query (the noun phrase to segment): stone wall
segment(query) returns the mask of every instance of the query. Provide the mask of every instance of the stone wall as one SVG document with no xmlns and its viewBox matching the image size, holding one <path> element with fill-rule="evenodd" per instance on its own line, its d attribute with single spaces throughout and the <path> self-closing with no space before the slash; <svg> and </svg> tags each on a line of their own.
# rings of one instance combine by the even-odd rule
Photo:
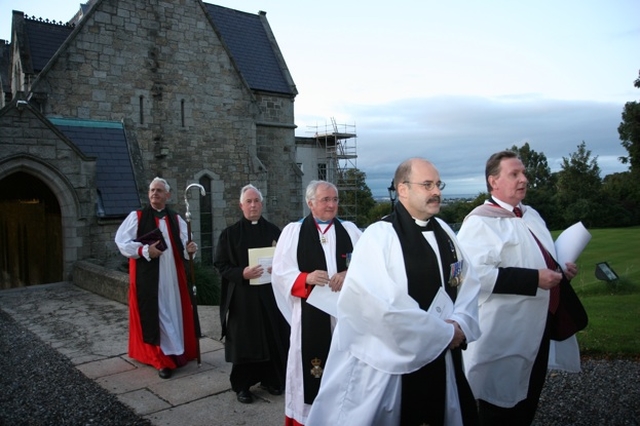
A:
<svg viewBox="0 0 640 426">
<path fill-rule="evenodd" d="M 147 183 L 155 176 L 165 177 L 173 187 L 173 208 L 182 212 L 183 189 L 204 173 L 218 182 L 219 191 L 213 193 L 213 224 L 231 224 L 238 218 L 237 198 L 241 187 L 250 182 L 261 186 L 266 195 L 265 214 L 280 226 L 300 217 L 302 200 L 291 196 L 301 183 L 291 172 L 295 160 L 294 96 L 252 92 L 240 75 L 198 1 L 175 1 L 105 0 L 96 4 L 97 9 L 82 20 L 67 41 L 63 53 L 54 58 L 32 87 L 46 115 L 124 122 L 142 202 L 147 203 Z M 191 211 L 194 218 L 199 214 L 198 203 L 193 203 Z M 101 253 L 92 252 L 86 256 L 98 257 Z M 216 236 L 223 229 L 215 228 Z"/>
<path fill-rule="evenodd" d="M 83 259 L 88 257 L 100 259 L 102 264 L 109 265 L 113 265 L 116 269 L 122 265 L 126 265 L 127 259 L 121 255 L 115 243 L 115 235 L 119 227 L 122 223 L 124 219 L 99 219 L 97 225 L 92 227 L 92 234 L 89 241 L 91 245 L 87 255 Z"/>
<path fill-rule="evenodd" d="M 129 0 L 101 0 L 79 24 L 31 86 L 33 97 L 23 113 L 16 109 L 2 117 L 2 151 L 0 155 L 0 178 L 18 170 L 33 174 L 51 187 L 61 205 L 64 246 L 64 279 L 70 279 L 76 261 L 92 258 L 110 261 L 119 255 L 112 239 L 123 218 L 100 219 L 96 217 L 95 161 L 68 144 L 54 126 L 37 118 L 45 116 L 123 122 L 142 205 L 147 203 L 148 184 L 155 175 L 167 178 L 173 189 L 171 208 L 184 214 L 183 190 L 204 175 L 212 179 L 211 195 L 214 244 L 223 228 L 236 221 L 240 217 L 237 201 L 241 187 L 250 182 L 261 188 L 265 194 L 264 212 L 267 218 L 281 227 L 300 217 L 302 209 L 301 176 L 295 165 L 294 96 L 251 91 L 213 28 L 200 1 L 190 0 L 151 1 Z M 199 200 L 194 196 L 191 204 L 194 238 L 199 243 Z"/>
<path fill-rule="evenodd" d="M 74 264 L 73 273 L 73 284 L 79 287 L 112 300 L 114 300 L 128 305 L 129 275 L 126 273 L 106 268 L 96 264 L 86 261 L 79 261 Z"/>
<path fill-rule="evenodd" d="M 69 279 L 73 263 L 77 260 L 89 257 L 89 239 L 91 226 L 95 223 L 95 207 L 96 203 L 95 180 L 96 163 L 94 158 L 86 157 L 76 148 L 66 142 L 54 126 L 50 123 L 34 108 L 26 103 L 14 108 L 9 108 L 0 118 L 0 127 L 2 131 L 0 166 L 0 179 L 18 171 L 28 173 L 43 181 L 59 201 L 62 225 L 63 265 L 63 280 Z"/>
<path fill-rule="evenodd" d="M 175 189 L 185 188 L 197 172 L 207 168 L 229 178 L 247 180 L 247 152 L 250 145 L 255 145 L 254 123 L 259 112 L 254 97 L 239 75 L 198 2 L 153 2 L 134 0 L 105 0 L 96 5 L 97 9 L 83 19 L 69 39 L 64 53 L 50 62 L 51 66 L 32 87 L 33 92 L 42 92 L 46 97 L 43 106 L 46 115 L 75 117 L 95 120 L 124 121 L 127 133 L 136 139 L 141 155 L 140 174 L 145 185 L 140 189 L 141 201 L 146 201 L 147 184 L 155 175 L 175 180 Z"/>
</svg>

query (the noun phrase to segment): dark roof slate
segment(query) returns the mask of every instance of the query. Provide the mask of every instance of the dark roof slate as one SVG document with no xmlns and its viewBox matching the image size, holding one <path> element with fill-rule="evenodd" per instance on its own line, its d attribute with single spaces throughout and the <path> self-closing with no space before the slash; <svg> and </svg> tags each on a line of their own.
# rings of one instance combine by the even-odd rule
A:
<svg viewBox="0 0 640 426">
<path fill-rule="evenodd" d="M 259 15 L 244 12 L 215 5 L 204 3 L 208 11 L 225 44 L 226 44 L 242 75 L 251 89 L 284 94 L 294 94 L 284 75 L 261 19 Z"/>
<path fill-rule="evenodd" d="M 271 43 L 260 16 L 220 6 L 204 3 L 209 14 L 238 67 L 239 71 L 251 89 L 289 95 L 295 95 L 283 72 L 275 50 Z M 30 57 L 34 73 L 39 73 L 46 65 L 73 30 L 75 26 L 55 24 L 47 21 L 26 18 L 24 22 L 25 33 L 28 43 Z"/>
<path fill-rule="evenodd" d="M 40 20 L 24 19 L 24 30 L 27 38 L 30 51 L 31 62 L 34 73 L 38 73 L 42 70 L 71 33 L 74 27 L 63 25 L 55 24 Z"/>
<path fill-rule="evenodd" d="M 97 158 L 96 185 L 98 192 L 99 204 L 97 210 L 98 217 L 114 217 L 126 215 L 133 210 L 141 207 L 139 196 L 135 183 L 135 178 L 128 149 L 126 137 L 122 123 L 88 120 L 49 118 L 52 123 L 86 155 Z"/>
<path fill-rule="evenodd" d="M 9 71 L 11 68 L 10 64 L 11 46 L 8 42 L 0 41 L 0 79 L 2 82 L 2 88 L 1 88 L 3 92 L 10 92 L 11 90 L 9 82 Z"/>
</svg>

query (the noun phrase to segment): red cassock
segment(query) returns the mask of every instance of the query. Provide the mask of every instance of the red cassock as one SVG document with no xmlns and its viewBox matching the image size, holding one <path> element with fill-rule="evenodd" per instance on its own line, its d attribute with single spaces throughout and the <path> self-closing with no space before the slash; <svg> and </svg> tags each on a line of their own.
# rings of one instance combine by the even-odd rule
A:
<svg viewBox="0 0 640 426">
<path fill-rule="evenodd" d="M 143 341 L 138 302 L 136 295 L 136 259 L 129 258 L 129 265 L 129 346 L 128 353 L 130 357 L 158 369 L 167 368 L 174 369 L 180 366 L 176 364 L 176 358 L 164 354 L 159 346 L 148 344 Z M 176 266 L 182 311 L 185 355 L 181 357 L 185 362 L 197 358 L 197 346 L 195 330 L 193 309 L 187 287 L 187 279 L 181 253 L 177 253 L 175 244 L 173 244 L 174 236 L 171 234 L 172 246 Z M 172 234 L 169 227 L 168 232 Z"/>
</svg>

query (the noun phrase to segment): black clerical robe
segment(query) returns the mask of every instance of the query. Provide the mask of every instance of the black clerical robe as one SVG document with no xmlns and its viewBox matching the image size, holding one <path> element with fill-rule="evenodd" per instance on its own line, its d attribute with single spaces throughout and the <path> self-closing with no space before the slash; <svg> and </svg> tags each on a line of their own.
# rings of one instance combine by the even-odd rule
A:
<svg viewBox="0 0 640 426">
<path fill-rule="evenodd" d="M 244 268 L 248 265 L 248 249 L 274 246 L 280 235 L 280 228 L 262 218 L 255 223 L 243 218 L 224 230 L 220 236 L 214 263 L 222 277 L 220 316 L 222 327 L 222 337 L 226 337 L 225 350 L 226 361 L 237 364 L 272 361 L 284 378 L 290 330 L 289 326 L 277 307 L 271 284 L 251 285 L 242 276 Z"/>
</svg>

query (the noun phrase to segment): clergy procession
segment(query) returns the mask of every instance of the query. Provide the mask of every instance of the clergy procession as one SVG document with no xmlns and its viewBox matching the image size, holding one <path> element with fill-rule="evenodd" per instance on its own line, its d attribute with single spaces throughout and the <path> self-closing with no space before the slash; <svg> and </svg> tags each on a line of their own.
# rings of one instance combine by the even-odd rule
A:
<svg viewBox="0 0 640 426">
<path fill-rule="evenodd" d="M 510 150 L 490 155 L 484 170 L 489 198 L 466 217 L 457 235 L 438 215 L 445 185 L 436 166 L 424 158 L 410 158 L 398 165 L 393 180 L 398 195 L 392 213 L 361 231 L 354 223 L 338 218 L 339 194 L 335 184 L 317 179 L 308 184 L 304 198 L 310 214 L 281 228 L 264 218 L 262 190 L 247 183 L 239 194 L 240 219 L 221 232 L 213 260 L 222 280 L 220 313 L 225 359 L 231 366 L 229 381 L 239 404 L 251 404 L 255 397 L 250 388 L 257 385 L 272 395 L 284 395 L 284 426 L 361 425 L 532 425 L 549 366 L 571 372 L 580 372 L 580 356 L 575 333 L 586 326 L 587 317 L 569 282 L 578 274 L 576 263 L 559 264 L 551 235 L 538 211 L 524 203 L 528 181 L 522 161 Z M 132 212 L 121 225 L 115 239 L 120 252 L 130 259 L 130 287 L 129 356 L 156 369 L 163 380 L 171 377 L 174 370 L 199 357 L 199 327 L 196 303 L 187 284 L 185 263 L 193 262 L 197 249 L 184 218 L 165 206 L 171 195 L 167 180 L 156 177 L 149 186 L 149 206 Z"/>
</svg>

